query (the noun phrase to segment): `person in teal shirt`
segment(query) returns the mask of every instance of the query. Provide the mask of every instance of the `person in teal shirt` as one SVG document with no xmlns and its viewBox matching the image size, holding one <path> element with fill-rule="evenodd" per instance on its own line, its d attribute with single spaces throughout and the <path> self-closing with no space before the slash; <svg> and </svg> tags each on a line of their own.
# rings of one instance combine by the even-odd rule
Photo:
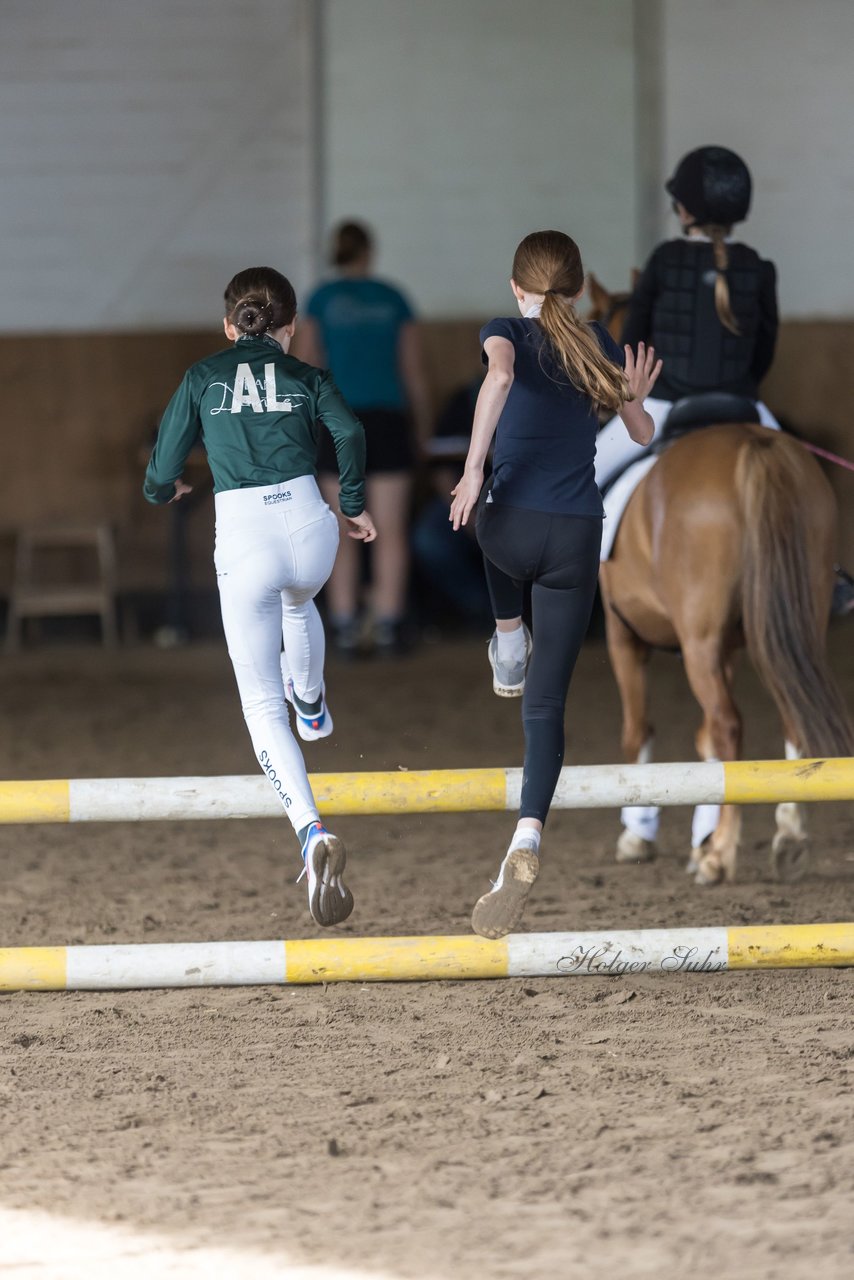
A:
<svg viewBox="0 0 854 1280">
<path fill-rule="evenodd" d="M 333 726 L 323 679 L 326 637 L 314 599 L 332 570 L 339 543 L 339 523 L 319 491 L 315 472 L 320 422 L 324 424 L 334 442 L 340 476 L 340 505 L 342 524 L 352 540 L 372 542 L 377 534 L 365 507 L 365 444 L 363 427 L 328 374 L 288 355 L 296 318 L 296 297 L 289 281 L 270 267 L 239 272 L 226 287 L 224 329 L 233 346 L 191 366 L 167 407 L 145 476 L 144 495 L 152 503 L 172 503 L 190 491 L 181 476 L 189 452 L 198 441 L 205 447 L 214 482 L 216 517 L 215 562 L 224 629 L 246 721 L 256 755 L 300 840 L 311 914 L 320 926 L 338 924 L 352 913 L 353 897 L 343 878 L 346 856 L 343 844 L 321 822 L 299 747 L 290 729 L 288 704 L 292 705 L 298 734 L 306 741 L 330 736 Z"/>
<path fill-rule="evenodd" d="M 425 443 L 430 431 L 430 409 L 419 334 L 413 310 L 401 290 L 373 275 L 374 243 L 369 231 L 359 223 L 345 222 L 334 231 L 331 258 L 337 275 L 311 293 L 297 336 L 298 353 L 313 364 L 328 366 L 347 401 L 359 414 L 365 428 L 368 503 L 376 519 L 380 540 L 371 556 L 371 579 L 368 604 L 374 650 L 382 654 L 401 648 L 408 581 L 410 500 L 417 445 Z M 358 548 L 344 539 L 326 593 L 334 643 L 343 655 L 353 655 L 359 643 L 362 569 Z M 319 456 L 320 488 L 329 502 L 335 503 L 339 481 L 336 455 L 331 437 L 323 432 Z"/>
</svg>

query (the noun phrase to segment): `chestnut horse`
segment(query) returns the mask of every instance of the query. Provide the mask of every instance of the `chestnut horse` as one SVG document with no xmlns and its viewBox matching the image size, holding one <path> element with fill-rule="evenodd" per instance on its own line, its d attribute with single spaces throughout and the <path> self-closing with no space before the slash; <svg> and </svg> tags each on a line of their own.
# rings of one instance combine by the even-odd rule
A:
<svg viewBox="0 0 854 1280">
<path fill-rule="evenodd" d="M 731 690 L 734 652 L 745 645 L 781 716 L 788 757 L 854 754 L 854 737 L 845 705 L 827 664 L 825 644 L 832 592 L 837 510 L 831 487 L 813 457 L 794 438 L 751 422 L 703 427 L 673 442 L 641 480 L 624 512 L 610 559 L 602 564 L 600 576 L 609 656 L 622 700 L 624 757 L 632 763 L 651 759 L 652 729 L 647 715 L 646 668 L 653 648 L 680 649 L 689 685 L 704 715 L 695 742 L 701 759 L 735 760 L 741 756 L 742 722 Z M 689 867 L 699 885 L 734 880 L 741 825 L 740 809 L 724 805 L 712 834 L 692 851 Z M 803 873 L 808 857 L 806 826 L 801 805 L 778 804 L 771 865 L 779 878 L 793 880 Z M 654 856 L 654 844 L 624 829 L 618 844 L 618 861 L 638 861 Z M 594 306 L 618 332 L 621 318 L 604 289 L 594 281 L 589 288 Z"/>
</svg>

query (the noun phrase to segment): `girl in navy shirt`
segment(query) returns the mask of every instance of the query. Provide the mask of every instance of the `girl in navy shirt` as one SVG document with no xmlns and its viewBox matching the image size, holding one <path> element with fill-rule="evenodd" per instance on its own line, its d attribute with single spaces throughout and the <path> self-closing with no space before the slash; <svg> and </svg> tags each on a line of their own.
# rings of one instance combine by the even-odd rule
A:
<svg viewBox="0 0 854 1280">
<path fill-rule="evenodd" d="M 477 403 L 471 442 L 462 479 L 454 490 L 450 518 L 458 530 L 474 512 L 497 626 L 488 650 L 496 694 L 522 697 L 525 755 L 519 821 L 493 888 L 475 904 L 472 922 L 475 932 L 495 939 L 519 925 L 530 888 L 538 874 L 540 839 L 564 758 L 564 710 L 570 679 L 589 621 L 596 586 L 603 511 L 594 473 L 598 408 L 603 406 L 620 415 L 633 441 L 645 445 L 653 437 L 654 423 L 642 404 L 661 371 L 652 348 L 621 351 L 602 326 L 582 323 L 574 308 L 583 288 L 584 273 L 578 246 L 563 232 L 545 231 L 527 236 L 516 249 L 510 283 L 522 317 L 494 319 L 480 331 L 487 372 Z M 533 642 L 521 619 L 523 583 L 532 583 Z M 494 434 L 496 438 L 490 482 L 483 485 L 483 467 Z"/>
</svg>

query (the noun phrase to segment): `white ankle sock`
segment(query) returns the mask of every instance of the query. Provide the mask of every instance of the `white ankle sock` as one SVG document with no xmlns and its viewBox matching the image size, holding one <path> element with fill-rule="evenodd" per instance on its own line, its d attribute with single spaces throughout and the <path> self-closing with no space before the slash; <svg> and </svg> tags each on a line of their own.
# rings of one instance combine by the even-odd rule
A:
<svg viewBox="0 0 854 1280">
<path fill-rule="evenodd" d="M 497 642 L 497 655 L 499 660 L 504 663 L 518 663 L 524 661 L 526 650 L 525 634 L 521 623 L 518 628 L 509 632 L 496 630 Z"/>
<path fill-rule="evenodd" d="M 523 847 L 528 848 L 539 854 L 542 833 L 534 828 L 528 827 L 517 826 L 516 830 L 510 844 L 509 851 Z"/>
</svg>

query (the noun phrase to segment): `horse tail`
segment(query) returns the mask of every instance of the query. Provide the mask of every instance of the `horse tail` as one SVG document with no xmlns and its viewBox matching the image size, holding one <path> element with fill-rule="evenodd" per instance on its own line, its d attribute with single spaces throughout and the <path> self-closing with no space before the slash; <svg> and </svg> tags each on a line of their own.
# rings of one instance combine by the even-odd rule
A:
<svg viewBox="0 0 854 1280">
<path fill-rule="evenodd" d="M 742 616 L 748 650 L 758 672 L 775 701 L 788 732 L 793 735 L 803 756 L 854 755 L 854 731 L 841 693 L 831 673 L 826 657 L 825 635 L 830 603 L 830 572 L 835 504 L 826 480 L 798 442 L 778 432 L 750 432 L 739 451 L 734 479 L 744 522 L 744 561 L 742 591 Z"/>
</svg>

